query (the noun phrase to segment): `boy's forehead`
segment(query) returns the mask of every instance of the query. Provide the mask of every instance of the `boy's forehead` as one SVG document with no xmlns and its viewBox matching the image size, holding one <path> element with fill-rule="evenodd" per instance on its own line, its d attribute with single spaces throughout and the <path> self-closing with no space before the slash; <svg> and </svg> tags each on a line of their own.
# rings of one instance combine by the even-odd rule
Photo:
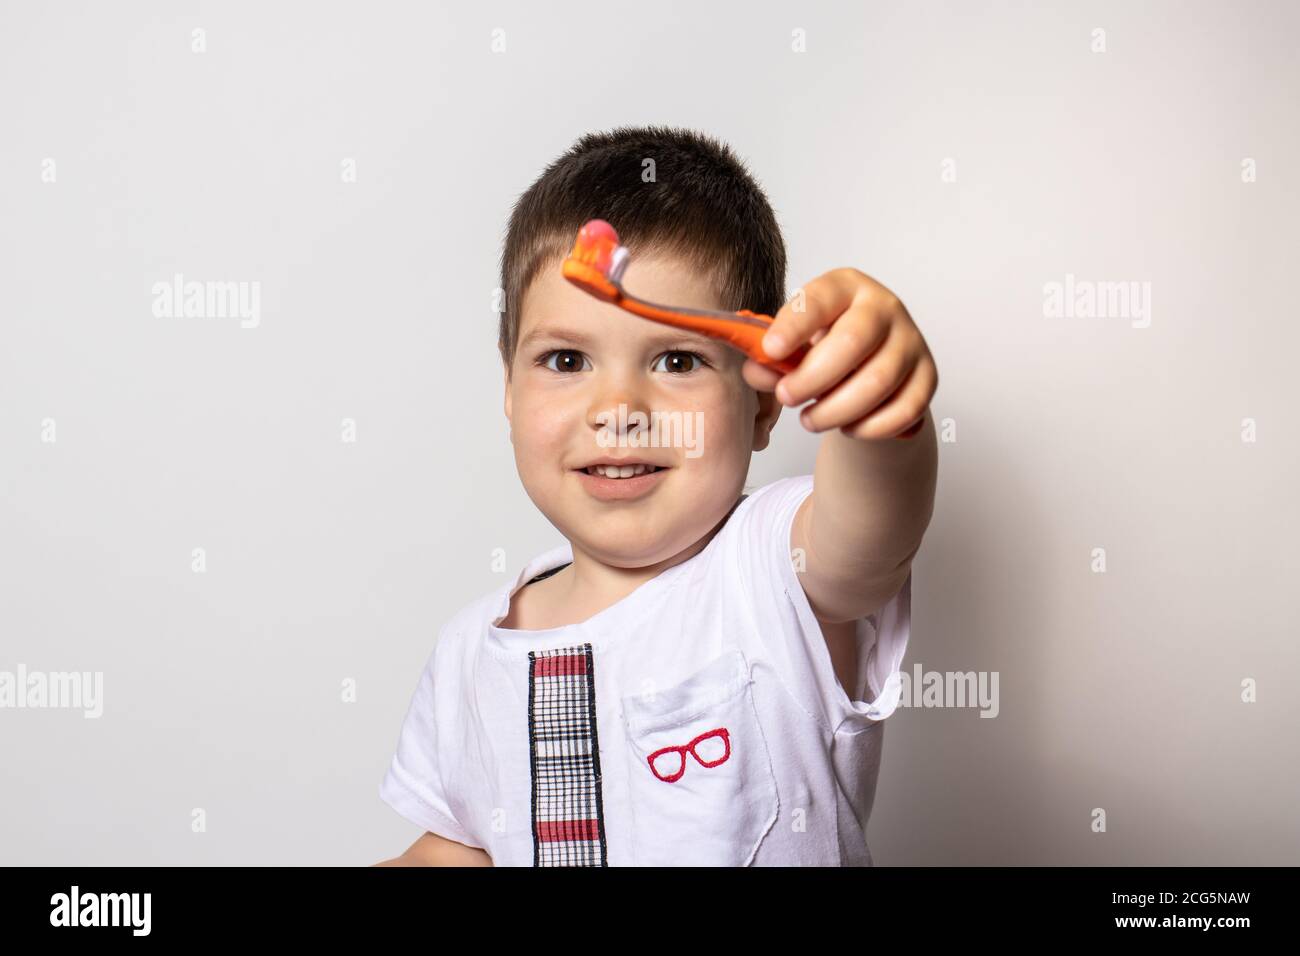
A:
<svg viewBox="0 0 1300 956">
<path fill-rule="evenodd" d="M 632 254 L 624 273 L 622 283 L 629 293 L 647 301 L 676 306 L 717 309 L 722 307 L 713 276 L 702 271 L 683 258 L 664 254 Z M 539 325 L 569 324 L 575 321 L 599 320 L 616 307 L 599 300 L 568 282 L 561 274 L 561 259 L 556 259 L 541 270 L 524 295 L 518 337 L 519 342 Z M 629 318 L 635 318 L 630 313 L 621 313 Z"/>
</svg>

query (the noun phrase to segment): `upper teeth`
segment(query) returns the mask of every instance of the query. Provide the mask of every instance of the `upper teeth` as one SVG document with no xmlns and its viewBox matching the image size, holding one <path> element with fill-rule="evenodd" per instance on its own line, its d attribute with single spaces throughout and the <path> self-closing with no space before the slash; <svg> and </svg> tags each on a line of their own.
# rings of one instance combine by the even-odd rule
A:
<svg viewBox="0 0 1300 956">
<path fill-rule="evenodd" d="M 627 478 L 658 470 L 657 466 L 637 464 L 620 466 L 610 465 L 599 465 L 589 466 L 586 470 L 588 474 L 599 475 L 611 478 Z"/>
</svg>

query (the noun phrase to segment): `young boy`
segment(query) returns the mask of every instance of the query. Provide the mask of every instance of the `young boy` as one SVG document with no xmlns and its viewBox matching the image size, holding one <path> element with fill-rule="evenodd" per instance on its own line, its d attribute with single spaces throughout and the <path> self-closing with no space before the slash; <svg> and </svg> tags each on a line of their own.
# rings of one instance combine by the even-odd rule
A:
<svg viewBox="0 0 1300 956">
<path fill-rule="evenodd" d="M 884 720 L 896 709 L 909 632 L 911 567 L 933 510 L 938 454 L 929 404 L 939 382 L 930 350 L 898 298 L 856 269 L 835 269 L 810 282 L 785 306 L 785 250 L 775 216 L 760 188 L 727 147 L 691 131 L 652 127 L 588 135 L 544 171 L 512 211 L 502 262 L 505 303 L 499 342 L 505 373 L 505 407 L 518 470 L 527 494 L 567 541 L 530 561 L 515 579 L 462 609 L 442 628 L 410 705 L 380 797 L 427 832 L 401 856 L 379 865 L 873 865 L 864 834 L 875 794 Z M 611 222 L 632 255 L 622 281 L 631 293 L 653 302 L 775 315 L 763 346 L 775 358 L 812 344 L 797 370 L 783 377 L 719 341 L 640 318 L 594 298 L 564 281 L 559 268 L 583 223 L 594 217 Z M 785 478 L 743 495 L 752 452 L 765 448 L 781 409 L 815 400 L 800 421 L 822 437 L 813 474 Z M 646 428 L 657 417 L 675 428 Z"/>
</svg>

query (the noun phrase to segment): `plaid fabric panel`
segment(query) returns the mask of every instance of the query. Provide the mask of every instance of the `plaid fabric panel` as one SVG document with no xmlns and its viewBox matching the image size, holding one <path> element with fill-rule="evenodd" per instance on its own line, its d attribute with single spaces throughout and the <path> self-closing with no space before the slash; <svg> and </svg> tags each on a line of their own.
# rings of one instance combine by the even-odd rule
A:
<svg viewBox="0 0 1300 956">
<path fill-rule="evenodd" d="M 529 730 L 532 782 L 532 821 L 535 866 L 607 866 L 603 817 L 592 649 L 590 643 L 573 647 L 529 653 Z"/>
</svg>

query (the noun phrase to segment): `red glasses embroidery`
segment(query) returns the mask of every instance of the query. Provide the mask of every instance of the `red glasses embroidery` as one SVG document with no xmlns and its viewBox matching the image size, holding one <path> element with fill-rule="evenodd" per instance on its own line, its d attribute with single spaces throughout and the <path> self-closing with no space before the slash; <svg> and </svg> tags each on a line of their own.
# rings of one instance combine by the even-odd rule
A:
<svg viewBox="0 0 1300 956">
<path fill-rule="evenodd" d="M 729 731 L 725 728 L 717 728 L 699 735 L 684 746 L 669 746 L 656 751 L 647 758 L 651 769 L 657 778 L 665 782 L 674 782 L 683 776 L 686 768 L 686 754 L 690 753 L 703 768 L 713 768 L 727 760 L 731 754 Z M 707 740 L 716 738 L 721 740 L 724 746 L 722 756 L 712 760 L 704 760 L 695 749 L 697 745 Z M 674 753 L 680 763 L 675 773 L 664 775 L 656 765 L 656 759 Z M 671 758 L 660 763 L 665 763 L 665 770 L 675 762 Z"/>
</svg>

